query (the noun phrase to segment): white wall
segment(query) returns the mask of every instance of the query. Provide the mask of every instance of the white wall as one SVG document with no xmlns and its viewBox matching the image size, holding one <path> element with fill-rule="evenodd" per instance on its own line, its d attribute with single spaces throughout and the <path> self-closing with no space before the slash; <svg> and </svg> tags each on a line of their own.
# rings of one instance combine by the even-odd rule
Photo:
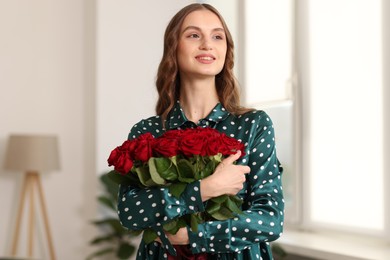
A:
<svg viewBox="0 0 390 260">
<path fill-rule="evenodd" d="M 85 102 L 84 73 L 84 2 L 77 0 L 56 1 L 42 0 L 28 1 L 16 0 L 0 1 L 0 154 L 0 257 L 9 254 L 22 174 L 13 174 L 2 169 L 7 138 L 12 133 L 58 134 L 60 143 L 61 171 L 45 174 L 42 179 L 55 248 L 58 259 L 82 259 L 88 249 L 88 241 L 94 233 L 94 228 L 88 223 L 95 213 L 96 173 L 87 170 L 91 164 L 88 160 L 86 146 Z M 44 238 L 38 235 L 36 239 L 36 255 L 47 259 L 47 252 L 39 246 Z M 25 226 L 21 226 L 20 255 L 26 255 Z M 38 226 L 42 231 L 42 222 Z"/>
</svg>

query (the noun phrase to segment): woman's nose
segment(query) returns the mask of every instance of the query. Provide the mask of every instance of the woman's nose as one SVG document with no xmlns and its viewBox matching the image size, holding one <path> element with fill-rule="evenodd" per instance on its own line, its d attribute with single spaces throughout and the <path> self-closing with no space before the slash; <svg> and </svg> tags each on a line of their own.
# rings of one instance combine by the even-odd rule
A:
<svg viewBox="0 0 390 260">
<path fill-rule="evenodd" d="M 211 50 L 212 48 L 212 47 L 209 41 L 207 40 L 203 40 L 202 44 L 200 45 L 200 49 L 203 50 Z"/>
</svg>

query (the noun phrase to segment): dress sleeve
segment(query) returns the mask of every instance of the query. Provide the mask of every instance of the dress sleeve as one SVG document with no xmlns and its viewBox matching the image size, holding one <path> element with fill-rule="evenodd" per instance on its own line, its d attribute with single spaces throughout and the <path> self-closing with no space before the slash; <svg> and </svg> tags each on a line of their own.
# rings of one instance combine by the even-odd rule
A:
<svg viewBox="0 0 390 260">
<path fill-rule="evenodd" d="M 119 218 L 123 226 L 132 230 L 142 230 L 148 228 L 158 227 L 171 220 L 187 214 L 204 211 L 204 207 L 202 201 L 200 193 L 200 182 L 196 181 L 188 185 L 180 198 L 177 198 L 171 194 L 167 188 L 159 187 L 153 187 L 145 189 L 124 185 L 121 184 L 118 199 L 118 212 Z M 144 124 L 142 120 L 132 128 L 129 134 L 129 139 L 137 138 L 139 135 L 145 132 Z"/>
<path fill-rule="evenodd" d="M 255 113 L 257 124 L 253 124 L 251 130 L 252 136 L 249 140 L 246 152 L 248 153 L 239 163 L 248 165 L 251 169 L 244 186 L 246 189 L 243 207 L 244 214 L 239 214 L 235 218 L 222 221 L 210 221 L 199 225 L 198 232 L 189 231 L 190 243 L 192 253 L 211 252 L 219 253 L 236 252 L 249 248 L 254 244 L 276 240 L 282 234 L 284 217 L 284 203 L 282 191 L 281 180 L 282 169 L 276 155 L 274 133 L 272 122 L 266 113 L 262 111 Z"/>
</svg>

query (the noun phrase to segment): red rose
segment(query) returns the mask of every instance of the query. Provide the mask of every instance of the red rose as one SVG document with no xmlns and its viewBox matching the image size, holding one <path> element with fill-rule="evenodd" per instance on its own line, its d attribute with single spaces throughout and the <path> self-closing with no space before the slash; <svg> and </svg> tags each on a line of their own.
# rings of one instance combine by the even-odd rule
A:
<svg viewBox="0 0 390 260">
<path fill-rule="evenodd" d="M 161 138 L 161 137 L 154 140 L 153 145 L 153 154 L 157 157 L 161 156 L 164 157 L 170 157 L 174 156 L 178 154 L 178 141 L 177 139 L 165 138 Z"/>
<path fill-rule="evenodd" d="M 204 148 L 204 150 L 202 154 L 202 156 L 210 156 L 218 154 L 220 152 L 221 140 L 219 137 L 211 137 L 207 138 L 207 144 Z"/>
<path fill-rule="evenodd" d="M 220 152 L 225 156 L 229 155 L 234 154 L 239 150 L 242 152 L 241 157 L 245 155 L 244 148 L 245 148 L 243 144 L 237 140 L 233 138 L 229 137 L 225 134 L 222 134 L 221 138 L 220 139 L 221 141 Z"/>
<path fill-rule="evenodd" d="M 128 140 L 124 141 L 124 142 L 120 148 L 121 150 L 126 151 L 127 151 L 132 159 L 134 158 L 135 148 L 136 150 L 137 145 L 137 141 L 135 140 Z"/>
<path fill-rule="evenodd" d="M 206 141 L 206 135 L 197 129 L 187 129 L 183 134 L 180 141 L 179 146 L 182 153 L 187 156 L 198 155 L 202 154 L 203 149 Z"/>
<path fill-rule="evenodd" d="M 210 128 L 206 128 L 202 129 L 202 131 L 203 135 L 204 133 L 206 139 L 206 143 L 204 149 L 204 150 L 201 155 L 204 156 L 208 156 L 215 155 L 219 153 L 220 143 L 221 145 L 220 136 L 221 138 L 221 133 L 214 129 Z"/>
<path fill-rule="evenodd" d="M 151 133 L 147 133 L 140 135 L 136 141 L 136 147 L 134 153 L 134 158 L 135 160 L 139 160 L 143 162 L 147 162 L 152 156 L 152 143 L 154 139 Z"/>
<path fill-rule="evenodd" d="M 184 130 L 170 130 L 166 132 L 160 137 L 159 138 L 176 139 L 180 139 L 182 135 Z"/>
<path fill-rule="evenodd" d="M 111 153 L 108 159 L 108 162 L 109 166 L 114 166 L 114 169 L 122 174 L 126 174 L 130 171 L 133 166 L 133 162 L 128 152 L 124 150 L 121 149 L 121 147 L 116 147 Z"/>
<path fill-rule="evenodd" d="M 108 166 L 112 166 L 116 164 L 117 161 L 121 154 L 120 149 L 119 151 L 119 147 L 116 148 L 111 152 L 109 157 L 107 161 L 108 161 Z"/>
</svg>

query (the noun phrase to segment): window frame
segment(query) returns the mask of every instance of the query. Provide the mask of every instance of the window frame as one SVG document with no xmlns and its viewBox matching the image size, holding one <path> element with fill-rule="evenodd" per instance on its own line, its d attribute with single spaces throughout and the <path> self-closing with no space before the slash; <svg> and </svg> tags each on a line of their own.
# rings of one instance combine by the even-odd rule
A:
<svg viewBox="0 0 390 260">
<path fill-rule="evenodd" d="M 296 143 L 299 156 L 297 170 L 302 173 L 301 178 L 302 191 L 301 198 L 301 208 L 302 216 L 301 223 L 292 227 L 310 231 L 318 231 L 322 232 L 327 231 L 339 232 L 348 234 L 369 235 L 369 236 L 383 238 L 390 242 L 390 189 L 390 177 L 386 173 L 390 168 L 390 162 L 384 158 L 384 163 L 383 167 L 384 173 L 383 181 L 384 185 L 384 229 L 379 232 L 368 230 L 363 228 L 358 230 L 346 227 L 329 224 L 322 225 L 314 222 L 310 218 L 310 191 L 309 187 L 310 183 L 310 160 L 304 160 L 310 153 L 309 143 L 304 140 L 310 140 L 310 133 L 306 131 L 309 127 L 307 118 L 310 118 L 311 109 L 309 104 L 310 90 L 310 82 L 309 75 L 310 71 L 309 52 L 309 37 L 308 22 L 309 12 L 308 7 L 310 0 L 294 0 L 295 4 L 295 9 L 294 13 L 295 17 L 294 25 L 295 45 L 294 51 L 296 71 L 299 79 L 296 86 L 296 93 L 298 110 L 296 116 L 298 123 L 297 131 L 299 132 Z M 390 35 L 389 31 L 390 19 L 390 3 L 382 0 L 382 8 L 383 58 L 383 71 L 390 70 L 390 60 L 389 56 L 390 48 Z M 390 105 L 386 104 L 385 100 L 389 100 L 390 94 L 389 86 L 390 80 L 390 76 L 383 73 L 384 77 L 383 82 L 383 113 L 384 129 L 383 134 L 384 141 L 383 156 L 390 154 L 390 124 L 389 115 Z"/>
</svg>

